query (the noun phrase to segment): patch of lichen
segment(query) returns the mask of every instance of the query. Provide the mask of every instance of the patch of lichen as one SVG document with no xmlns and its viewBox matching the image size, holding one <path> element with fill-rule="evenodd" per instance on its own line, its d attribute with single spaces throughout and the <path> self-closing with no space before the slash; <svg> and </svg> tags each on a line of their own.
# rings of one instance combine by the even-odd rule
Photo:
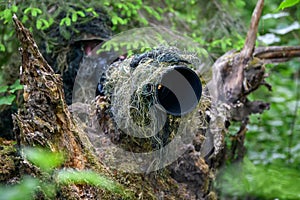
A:
<svg viewBox="0 0 300 200">
<path fill-rule="evenodd" d="M 15 142 L 13 141 L 6 140 L 2 138 L 0 138 L 0 182 L 5 182 L 12 178 L 16 175 L 18 168 L 17 163 L 19 159 L 17 155 L 17 151 L 15 147 Z"/>
</svg>

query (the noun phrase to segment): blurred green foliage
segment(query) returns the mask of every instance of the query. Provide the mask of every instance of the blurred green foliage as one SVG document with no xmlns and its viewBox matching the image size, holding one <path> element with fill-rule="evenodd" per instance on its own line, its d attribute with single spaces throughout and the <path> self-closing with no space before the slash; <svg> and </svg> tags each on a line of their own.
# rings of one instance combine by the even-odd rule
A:
<svg viewBox="0 0 300 200">
<path fill-rule="evenodd" d="M 217 182 L 217 186 L 223 194 L 223 199 L 230 199 L 234 198 L 243 199 L 249 197 L 260 199 L 299 199 L 299 192 L 300 148 L 299 142 L 300 138 L 300 67 L 299 63 L 300 59 L 296 58 L 288 62 L 279 64 L 267 65 L 267 72 L 269 76 L 266 81 L 272 85 L 272 92 L 263 87 L 250 95 L 250 100 L 261 100 L 270 103 L 270 110 L 264 112 L 263 114 L 250 116 L 250 121 L 245 141 L 245 145 L 247 149 L 247 157 L 242 163 L 230 165 L 220 172 L 220 178 Z M 290 8 L 279 11 L 283 6 L 285 1 L 276 3 L 265 1 L 265 7 L 263 16 L 260 23 L 259 31 L 259 35 L 263 36 L 268 34 L 277 40 L 269 40 L 261 39 L 258 44 L 264 46 L 269 41 L 268 45 L 285 45 L 294 46 L 300 44 L 299 30 L 300 8 L 300 4 L 293 4 L 293 7 L 285 6 Z M 238 131 L 238 125 L 236 124 L 230 127 L 230 133 L 232 134 Z"/>
<path fill-rule="evenodd" d="M 33 198 L 34 193 L 38 186 L 38 180 L 32 177 L 24 177 L 22 181 L 18 184 L 13 186 L 7 187 L 9 186 L 1 186 L 0 189 L 0 200 L 29 200 Z"/>
<path fill-rule="evenodd" d="M 254 115 L 250 117 L 250 121 L 249 130 L 246 137 L 246 145 L 248 152 L 249 159 L 256 164 L 274 165 L 276 164 L 283 165 L 300 170 L 300 147 L 297 141 L 300 140 L 300 82 L 300 72 L 299 57 L 288 62 L 274 65 L 267 65 L 267 72 L 270 76 L 265 80 L 272 85 L 272 92 L 268 92 L 266 88 L 262 88 L 254 93 L 250 97 L 252 100 L 257 99 L 270 102 L 270 110 L 258 116 Z M 300 26 L 295 26 L 292 24 L 299 24 L 300 14 L 299 16 L 300 4 L 294 4 L 294 6 L 284 10 L 283 15 L 279 16 L 277 10 L 265 14 L 262 19 L 260 31 L 261 35 L 266 34 L 272 34 L 280 40 L 270 45 L 287 45 L 294 46 L 300 44 L 300 39 L 299 34 Z M 282 8 L 283 1 L 278 8 Z M 267 14 L 272 14 L 267 16 Z"/>
<path fill-rule="evenodd" d="M 240 199 L 245 199 L 246 196 L 252 197 L 256 197 L 256 199 L 300 199 L 299 187 L 300 177 L 299 173 L 297 170 L 282 166 L 278 165 L 266 166 L 261 164 L 257 165 L 252 164 L 246 157 L 242 163 L 236 163 L 221 171 L 221 176 L 218 177 L 216 187 L 220 189 L 221 199 L 226 198 L 228 195 L 236 197 Z"/>
<path fill-rule="evenodd" d="M 42 171 L 49 172 L 60 165 L 61 165 L 64 160 L 62 153 L 55 153 L 39 148 L 25 148 L 24 150 L 23 148 L 24 156 L 25 154 L 27 160 L 28 160 L 36 166 L 40 168 Z"/>
<path fill-rule="evenodd" d="M 16 97 L 16 92 L 19 90 L 23 89 L 23 85 L 20 84 L 20 80 L 18 78 L 13 84 L 9 86 L 7 85 L 0 86 L 0 106 L 3 105 L 11 105 L 15 99 Z"/>
<path fill-rule="evenodd" d="M 290 167 L 296 168 L 300 171 L 300 148 L 299 144 L 300 136 L 300 111 L 299 106 L 300 90 L 299 75 L 300 69 L 299 64 L 299 60 L 294 60 L 286 64 L 282 64 L 269 68 L 269 75 L 268 82 L 273 85 L 273 91 L 269 92 L 265 90 L 258 91 L 251 96 L 254 99 L 261 99 L 270 102 L 270 110 L 259 116 L 251 116 L 251 122 L 249 126 L 249 130 L 247 135 L 246 144 L 248 151 L 249 158 L 255 162 L 253 163 L 272 164 L 278 163 L 287 165 Z"/>
<path fill-rule="evenodd" d="M 278 8 L 278 11 L 280 9 L 284 9 L 290 7 L 291 7 L 299 3 L 300 3 L 300 0 L 284 0 L 280 5 Z"/>
<path fill-rule="evenodd" d="M 117 193 L 123 193 L 125 194 L 122 187 L 114 182 L 105 177 L 98 174 L 92 171 L 76 171 L 72 169 L 68 170 L 63 170 L 59 171 L 57 175 L 59 185 L 60 184 L 65 184 L 67 185 L 72 183 L 83 184 L 87 184 L 95 186 Z"/>
<path fill-rule="evenodd" d="M 38 178 L 30 176 L 25 176 L 19 184 L 11 186 L 0 186 L 0 200 L 27 200 L 34 199 L 38 193 L 42 193 L 43 199 L 54 199 L 56 194 L 56 190 L 62 185 L 79 184 L 86 184 L 98 187 L 102 189 L 110 191 L 114 193 L 122 194 L 125 198 L 130 196 L 130 193 L 127 192 L 117 183 L 100 174 L 90 170 L 81 170 L 81 171 L 73 169 L 57 169 L 63 163 L 64 159 L 63 155 L 60 153 L 54 153 L 44 149 L 38 148 L 26 148 L 22 150 L 22 152 L 25 158 L 29 161 L 41 171 L 42 176 Z"/>
</svg>

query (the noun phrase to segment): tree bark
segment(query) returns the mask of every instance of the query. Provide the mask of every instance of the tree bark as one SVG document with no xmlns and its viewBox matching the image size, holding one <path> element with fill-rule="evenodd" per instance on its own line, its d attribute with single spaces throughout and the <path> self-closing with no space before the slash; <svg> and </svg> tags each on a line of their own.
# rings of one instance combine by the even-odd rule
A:
<svg viewBox="0 0 300 200">
<path fill-rule="evenodd" d="M 111 173 L 100 163 L 95 155 L 87 137 L 82 129 L 76 123 L 69 110 L 64 98 L 64 93 L 62 87 L 62 80 L 60 75 L 54 74 L 52 69 L 45 60 L 39 50 L 38 47 L 29 31 L 21 23 L 15 15 L 13 19 L 15 23 L 17 35 L 21 43 L 21 49 L 22 63 L 20 80 L 24 87 L 24 109 L 20 110 L 17 114 L 13 116 L 17 141 L 19 150 L 25 147 L 40 147 L 48 149 L 53 152 L 63 152 L 66 158 L 61 168 L 70 168 L 78 170 L 91 169 L 111 177 Z M 81 198 L 88 195 L 97 199 L 102 195 L 105 196 L 107 192 L 98 188 L 91 186 L 75 184 L 63 188 L 57 197 L 59 199 L 66 199 Z M 110 194 L 114 199 L 121 195 Z M 36 170 L 29 173 L 36 175 Z"/>
</svg>

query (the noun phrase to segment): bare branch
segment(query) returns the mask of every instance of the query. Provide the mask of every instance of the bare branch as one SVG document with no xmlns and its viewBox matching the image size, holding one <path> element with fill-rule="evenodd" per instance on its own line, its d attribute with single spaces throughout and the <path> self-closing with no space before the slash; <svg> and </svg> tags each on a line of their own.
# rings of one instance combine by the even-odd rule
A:
<svg viewBox="0 0 300 200">
<path fill-rule="evenodd" d="M 254 51 L 258 26 L 258 25 L 262 11 L 264 2 L 264 0 L 258 0 L 258 1 L 252 15 L 251 23 L 249 28 L 244 46 L 241 52 L 233 60 L 233 66 L 235 66 L 231 73 L 227 76 L 228 80 L 224 83 L 225 97 L 226 101 L 230 102 L 234 102 L 238 100 L 243 92 L 243 86 L 244 74 L 243 72 L 248 63 L 251 59 Z"/>
<path fill-rule="evenodd" d="M 271 46 L 269 47 L 259 47 L 255 48 L 255 50 L 253 54 L 253 56 L 258 58 L 262 60 L 265 63 L 274 63 L 285 62 L 291 59 L 296 57 L 300 57 L 300 46 Z"/>
<path fill-rule="evenodd" d="M 257 35 L 258 27 L 259 22 L 263 8 L 264 2 L 264 0 L 258 0 L 258 1 L 252 15 L 251 23 L 249 28 L 244 46 L 241 52 L 241 57 L 247 60 L 249 60 L 251 57 L 254 51 L 255 44 Z"/>
</svg>

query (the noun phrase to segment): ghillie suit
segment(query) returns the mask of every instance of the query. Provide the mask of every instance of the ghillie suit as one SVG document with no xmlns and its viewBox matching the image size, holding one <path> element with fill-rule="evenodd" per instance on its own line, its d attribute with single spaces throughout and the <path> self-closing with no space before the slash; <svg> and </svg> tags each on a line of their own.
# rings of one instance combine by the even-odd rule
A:
<svg viewBox="0 0 300 200">
<path fill-rule="evenodd" d="M 72 106 L 74 113 L 80 117 L 92 143 L 102 161 L 108 166 L 118 169 L 120 174 L 131 172 L 125 176 L 132 182 L 136 177 L 135 173 L 144 174 L 146 182 L 150 182 L 156 185 L 164 185 L 172 181 L 181 186 L 183 190 L 177 192 L 177 199 L 185 199 L 202 198 L 209 187 L 210 175 L 209 167 L 204 160 L 213 153 L 213 146 L 208 150 L 202 148 L 209 124 L 206 112 L 214 113 L 211 109 L 211 101 L 206 80 L 207 73 L 203 64 L 204 60 L 202 56 L 198 57 L 197 53 L 181 50 L 175 47 L 160 46 L 144 53 L 134 55 L 112 63 L 101 78 L 101 85 L 99 95 L 85 112 L 77 112 L 76 109 L 84 110 L 85 101 L 81 99 L 82 104 Z M 194 87 L 192 92 L 196 95 L 196 105 L 192 103 L 189 109 L 180 108 L 182 112 L 177 111 L 178 102 L 174 101 L 170 91 L 164 85 L 170 77 L 175 76 L 178 83 L 175 88 L 187 91 L 188 87 L 183 86 L 184 82 L 177 77 L 175 71 L 179 72 Z M 161 190 L 166 200 L 173 195 L 165 193 L 164 189 L 156 189 Z M 194 98 L 186 93 L 184 100 L 188 100 Z M 97 117 L 99 124 L 92 120 Z M 201 96 L 201 84 L 204 88 Z M 202 83 L 198 86 L 196 79 Z"/>
<path fill-rule="evenodd" d="M 78 17 L 77 22 L 72 22 L 71 26 L 62 26 L 58 23 L 55 23 L 46 30 L 35 30 L 34 34 L 37 39 L 41 52 L 47 61 L 57 74 L 61 74 L 63 79 L 63 86 L 65 97 L 67 104 L 71 104 L 72 100 L 72 92 L 74 83 L 80 63 L 84 56 L 88 55 L 96 45 L 109 38 L 112 34 L 111 28 L 112 24 L 105 10 L 101 8 L 95 8 L 95 13 L 87 12 L 84 13 L 85 17 Z M 22 104 L 22 98 L 20 94 L 20 98 L 11 106 L 2 106 L 0 109 L 0 115 L 1 119 L 0 126 L 0 136 L 8 139 L 12 139 L 14 138 L 12 130 L 13 126 L 11 115 L 17 112 L 18 107 Z M 8 85 L 13 83 L 18 78 L 19 74 L 20 59 L 17 57 L 20 52 L 16 52 L 11 58 L 12 61 L 6 66 L 4 66 L 5 70 L 5 75 L 3 78 Z M 66 13 L 63 9 L 59 9 L 57 5 L 49 8 L 49 14 L 52 14 L 56 22 L 57 22 L 66 17 Z"/>
<path fill-rule="evenodd" d="M 63 31 L 60 25 L 53 26 L 46 30 L 45 33 L 47 36 L 46 42 L 42 44 L 42 53 L 47 61 L 52 67 L 56 73 L 62 74 L 64 89 L 65 97 L 67 104 L 72 104 L 72 95 L 73 87 L 80 63 L 82 61 L 83 57 L 90 54 L 93 48 L 102 42 L 110 38 L 112 34 L 111 27 L 112 25 L 110 19 L 107 14 L 103 9 L 99 8 L 95 10 L 98 16 L 92 13 L 85 13 L 86 17 L 82 18 L 83 19 L 77 21 L 75 24 L 68 27 Z M 57 19 L 62 19 L 66 17 L 66 13 L 60 13 Z M 50 46 L 51 52 L 47 54 L 47 50 Z"/>
</svg>

